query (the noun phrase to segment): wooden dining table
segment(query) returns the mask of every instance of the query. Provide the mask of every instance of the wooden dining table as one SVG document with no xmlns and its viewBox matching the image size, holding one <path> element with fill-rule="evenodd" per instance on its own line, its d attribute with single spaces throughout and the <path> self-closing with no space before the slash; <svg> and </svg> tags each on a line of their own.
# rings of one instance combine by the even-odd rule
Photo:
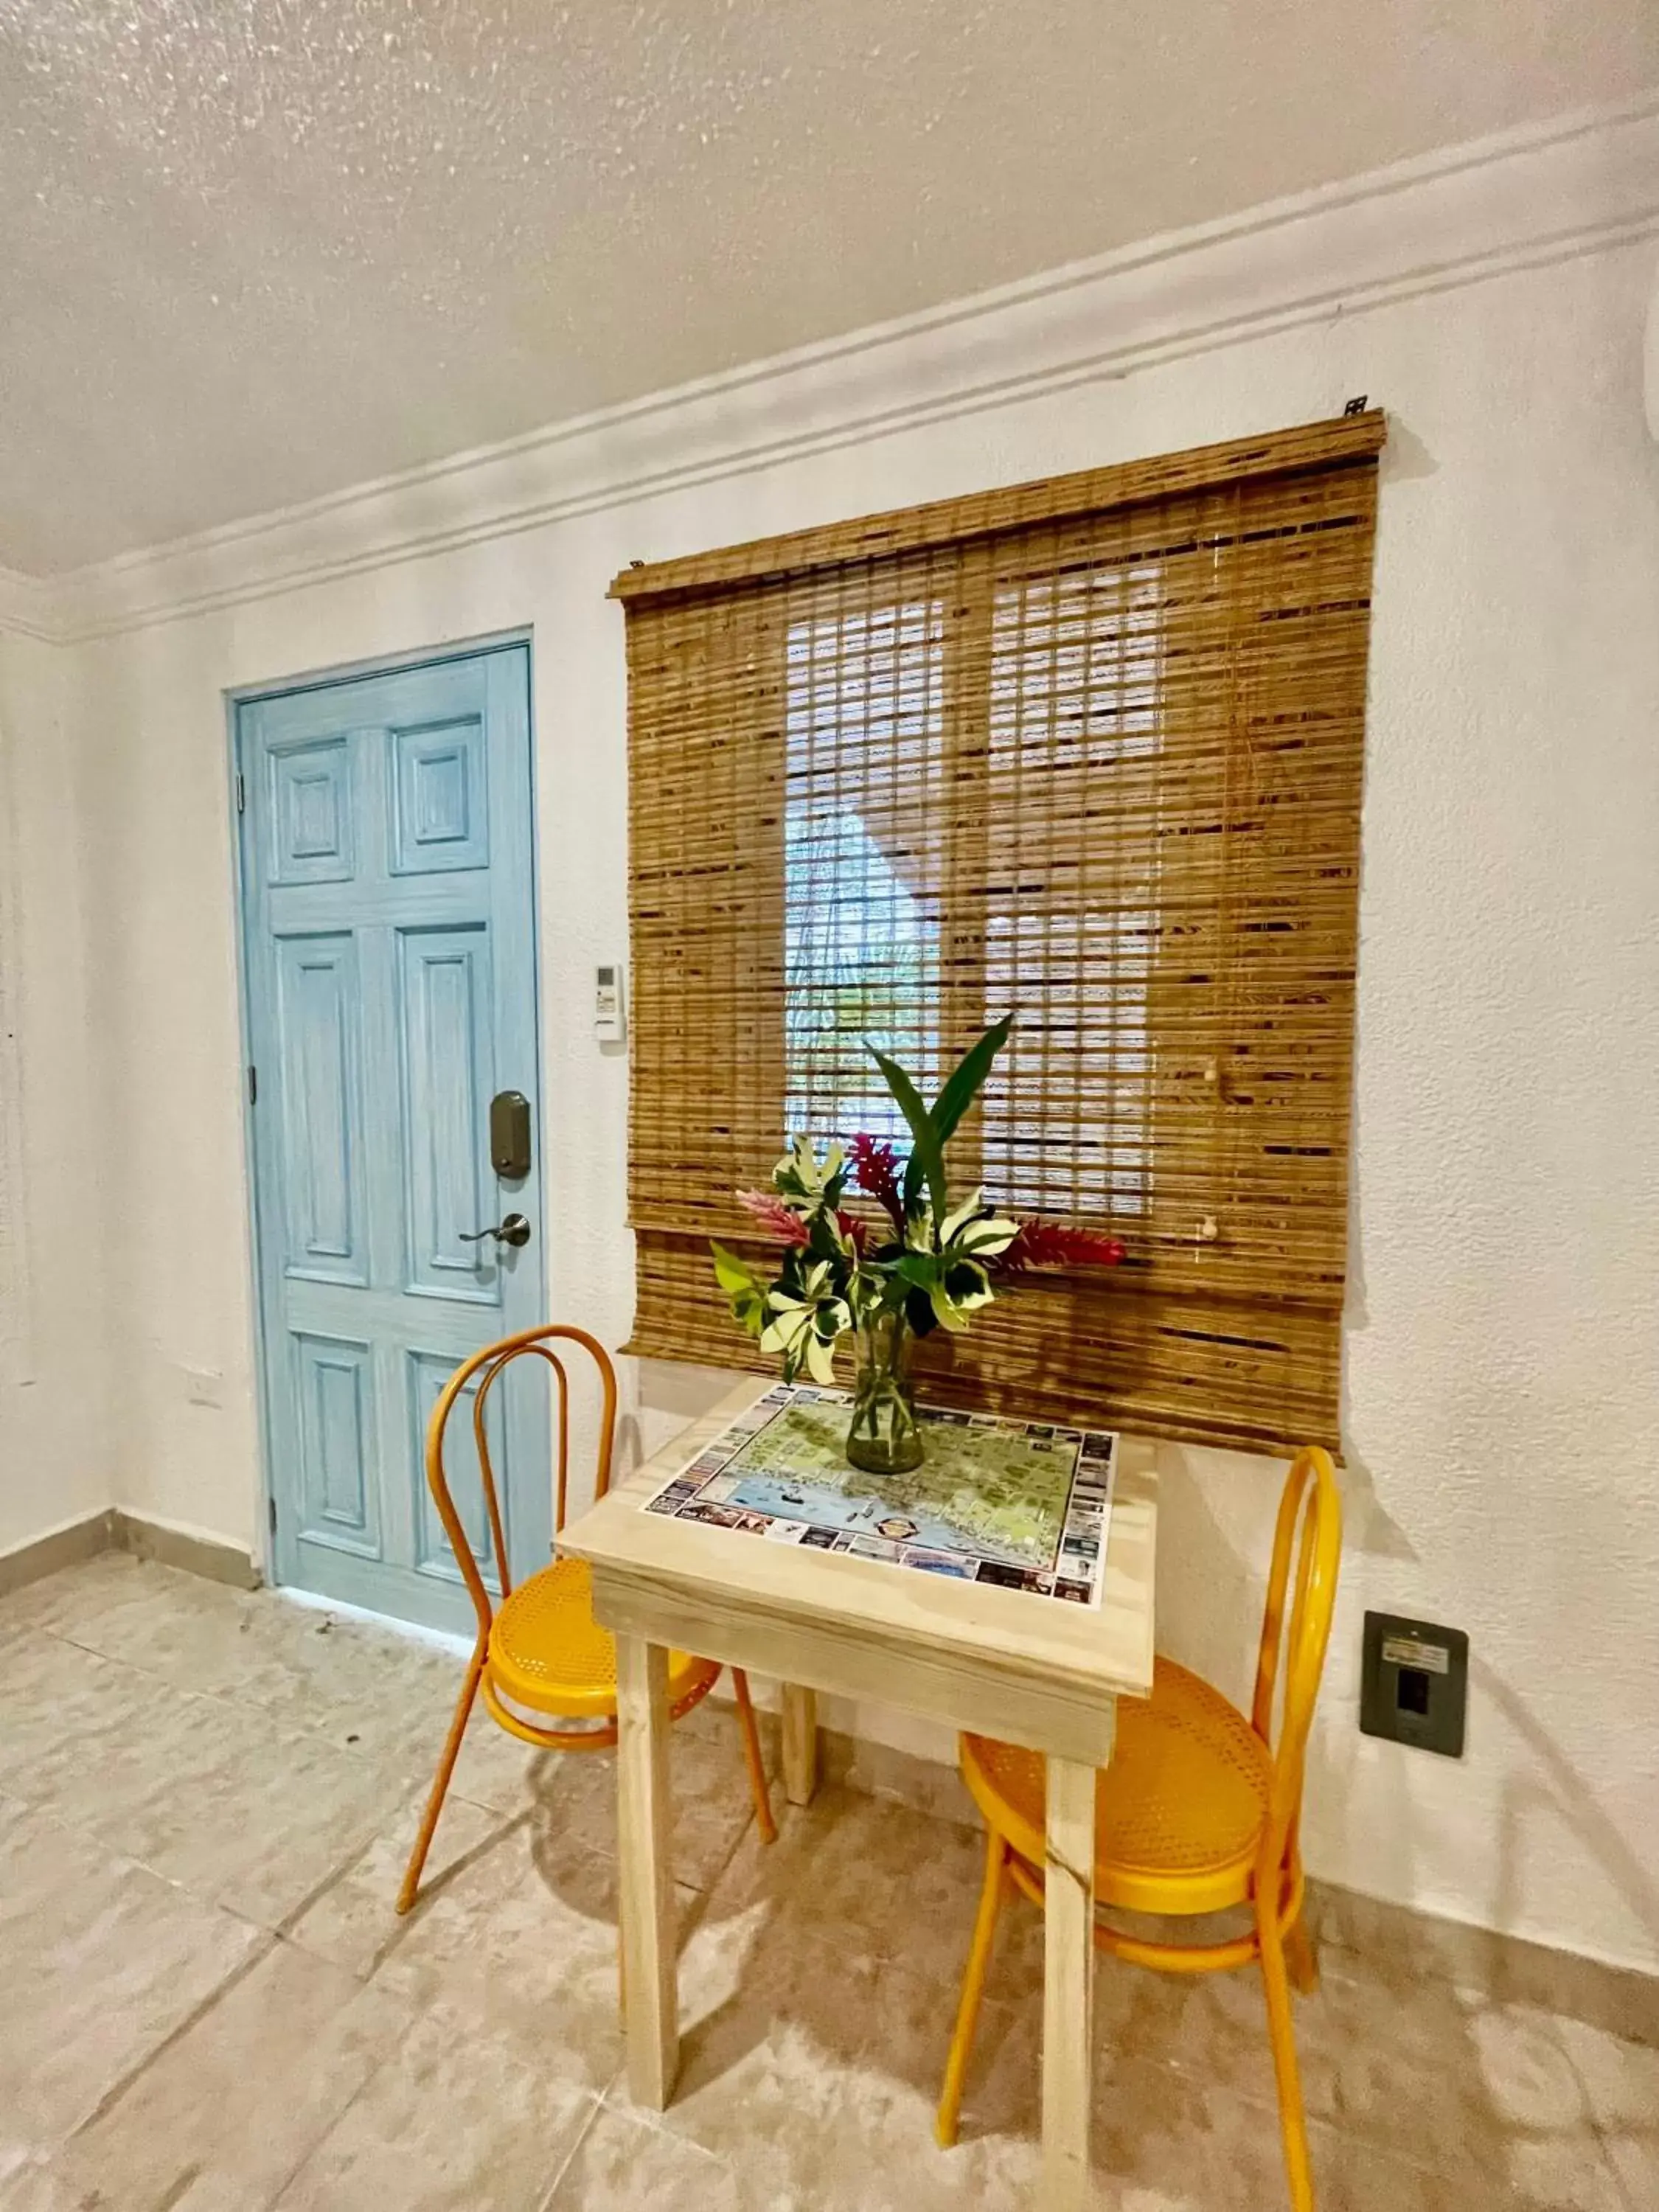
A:
<svg viewBox="0 0 1659 2212">
<path fill-rule="evenodd" d="M 1046 2212 L 1073 2212 L 1089 2196 L 1096 1773 L 1111 1759 L 1116 1698 L 1147 1695 L 1152 1680 L 1157 1491 L 1151 1443 L 1122 1438 L 1097 1607 L 787 1544 L 641 1509 L 769 1387 L 747 1376 L 675 1440 L 562 1533 L 560 1551 L 591 1562 L 595 1616 L 617 1638 L 618 1831 L 629 2088 L 636 2103 L 660 2111 L 672 2097 L 678 2055 L 678 1990 L 665 1685 L 669 1649 L 684 1649 L 783 1683 L 787 1795 L 798 1801 L 811 1793 L 817 1690 L 878 1703 L 1042 1752 L 1048 1758 L 1042 2095 L 1042 2203 Z"/>
</svg>

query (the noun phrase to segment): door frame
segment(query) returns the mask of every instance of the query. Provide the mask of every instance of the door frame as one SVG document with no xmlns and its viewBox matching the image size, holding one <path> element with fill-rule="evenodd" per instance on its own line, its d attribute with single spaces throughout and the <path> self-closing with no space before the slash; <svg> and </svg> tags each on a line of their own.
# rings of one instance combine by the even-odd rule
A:
<svg viewBox="0 0 1659 2212">
<path fill-rule="evenodd" d="M 292 677 L 240 684 L 222 691 L 226 728 L 226 800 L 232 864 L 232 919 L 235 942 L 239 1062 L 235 1075 L 241 1129 L 245 1220 L 247 1227 L 245 1279 L 252 1313 L 250 1348 L 254 1382 L 257 1474 L 253 1561 L 267 1583 L 276 1588 L 274 1460 L 263 1280 L 263 1249 L 253 1117 L 246 1073 L 253 1060 L 246 898 L 248 813 L 238 805 L 241 763 L 240 709 L 251 702 L 331 688 L 344 682 L 433 667 L 495 651 L 521 648 L 526 654 L 530 828 L 531 973 L 535 1040 L 536 1094 L 532 1139 L 540 1166 L 542 1223 L 538 1224 L 544 1305 L 554 1311 L 552 1254 L 546 1228 L 551 1208 L 543 1106 L 544 1079 L 541 958 L 541 880 L 534 641 L 531 624 L 469 638 L 323 666 Z M 409 1624 L 410 1633 L 430 1633 Z"/>
</svg>

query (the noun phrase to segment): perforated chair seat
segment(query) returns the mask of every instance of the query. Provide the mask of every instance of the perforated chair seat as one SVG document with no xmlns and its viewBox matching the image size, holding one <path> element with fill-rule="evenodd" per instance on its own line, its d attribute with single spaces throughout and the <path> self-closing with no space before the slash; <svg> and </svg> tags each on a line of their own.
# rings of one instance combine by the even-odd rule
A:
<svg viewBox="0 0 1659 2212">
<path fill-rule="evenodd" d="M 1119 1700 L 1113 1762 L 1101 1775 L 1096 1797 L 1096 1887 L 1100 1902 L 1131 1910 L 1169 1911 L 1172 1881 L 1182 1891 L 1182 1910 L 1198 1914 L 1243 1900 L 1267 1813 L 1271 1767 L 1269 1752 L 1241 1712 L 1207 1682 L 1172 1662 L 1158 1657 L 1150 1698 Z M 1041 1754 L 983 1737 L 962 1738 L 963 1772 L 987 1822 L 1034 1869 L 1044 1865 L 1045 1763 Z"/>
<path fill-rule="evenodd" d="M 516 1705 L 559 1717 L 613 1717 L 617 1704 L 615 1641 L 592 1616 L 591 1572 L 586 1561 L 558 1559 L 525 1580 L 503 1600 L 491 1623 L 486 1665 L 498 1690 Z M 673 1650 L 669 1660 L 668 1702 L 672 1710 L 713 1684 L 720 1671 L 719 1664 Z"/>
</svg>

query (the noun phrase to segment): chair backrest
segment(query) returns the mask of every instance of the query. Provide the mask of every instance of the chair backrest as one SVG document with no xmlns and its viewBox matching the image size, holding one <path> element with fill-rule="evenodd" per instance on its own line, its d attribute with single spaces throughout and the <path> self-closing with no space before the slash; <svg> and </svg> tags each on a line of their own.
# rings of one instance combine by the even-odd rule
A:
<svg viewBox="0 0 1659 2212">
<path fill-rule="evenodd" d="M 1280 1501 L 1264 1614 L 1252 1716 L 1252 1727 L 1273 1750 L 1273 1777 L 1268 1820 L 1262 1840 L 1263 1869 L 1281 1867 L 1293 1844 L 1300 1807 L 1307 1744 L 1329 1637 L 1341 1549 L 1341 1502 L 1329 1454 L 1319 1447 L 1307 1447 L 1292 1462 Z M 1282 1674 L 1283 1692 L 1277 1741 L 1273 1735 L 1274 1707 L 1279 1705 Z"/>
<path fill-rule="evenodd" d="M 452 1409 L 475 1376 L 480 1376 L 473 1400 L 472 1426 L 491 1541 L 504 1596 L 511 1589 L 500 1501 L 488 1443 L 486 1414 L 489 1396 L 502 1370 L 526 1355 L 540 1358 L 553 1372 L 557 1407 L 557 1443 L 555 1534 L 563 1528 L 566 1510 L 569 1453 L 569 1376 L 554 1343 L 574 1343 L 591 1357 L 598 1370 L 602 1398 L 600 1428 L 596 1456 L 595 1496 L 602 1496 L 609 1486 L 617 1395 L 615 1370 L 610 1355 L 594 1337 L 576 1327 L 555 1324 L 528 1330 L 483 1347 L 456 1369 L 435 1403 L 427 1430 L 425 1462 L 428 1482 L 446 1533 L 478 1615 L 480 1638 L 487 1637 L 493 1617 L 489 1595 L 451 1495 L 444 1464 L 444 1438 Z"/>
</svg>

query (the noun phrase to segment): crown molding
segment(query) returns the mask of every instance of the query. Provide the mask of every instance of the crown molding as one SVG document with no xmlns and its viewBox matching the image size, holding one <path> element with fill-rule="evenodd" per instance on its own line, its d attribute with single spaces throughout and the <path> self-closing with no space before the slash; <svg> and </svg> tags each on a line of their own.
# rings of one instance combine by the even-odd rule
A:
<svg viewBox="0 0 1659 2212">
<path fill-rule="evenodd" d="M 1295 328 L 1659 235 L 1659 91 L 1626 106 L 1559 118 L 1430 155 L 740 368 L 331 495 L 27 586 L 46 613 L 38 634 L 77 641 L 326 583 L 944 420 L 970 415 Z M 684 548 L 641 546 L 653 559 Z"/>
<path fill-rule="evenodd" d="M 0 568 L 0 637 L 10 635 L 56 642 L 64 636 L 65 593 L 61 586 L 8 568 Z"/>
</svg>

